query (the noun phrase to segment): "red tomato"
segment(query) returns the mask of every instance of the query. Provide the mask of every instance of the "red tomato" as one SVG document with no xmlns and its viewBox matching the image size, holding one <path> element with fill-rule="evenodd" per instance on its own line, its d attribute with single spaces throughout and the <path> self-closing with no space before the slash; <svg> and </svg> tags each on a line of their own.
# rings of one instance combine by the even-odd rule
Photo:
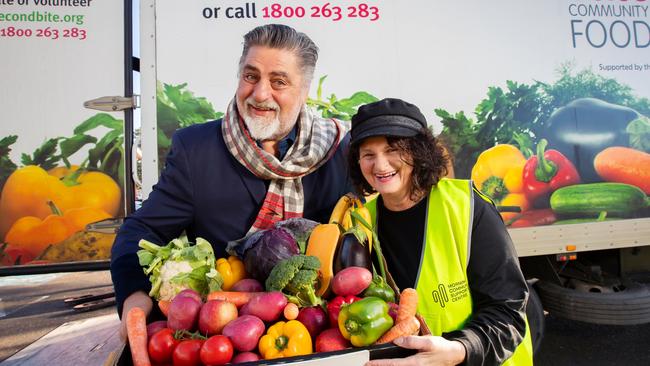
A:
<svg viewBox="0 0 650 366">
<path fill-rule="evenodd" d="M 204 341 L 196 339 L 192 340 L 184 340 L 179 343 L 175 348 L 173 352 L 173 366 L 197 366 L 201 364 L 200 353 L 202 345 Z"/>
<path fill-rule="evenodd" d="M 223 365 L 227 363 L 232 359 L 233 353 L 233 345 L 228 337 L 221 335 L 215 335 L 206 340 L 200 350 L 200 356 L 201 360 L 205 365 L 212 366 Z"/>
<path fill-rule="evenodd" d="M 172 361 L 173 352 L 179 341 L 174 338 L 174 331 L 168 328 L 163 328 L 151 336 L 148 345 L 148 350 L 150 358 L 157 363 L 168 363 Z"/>
</svg>

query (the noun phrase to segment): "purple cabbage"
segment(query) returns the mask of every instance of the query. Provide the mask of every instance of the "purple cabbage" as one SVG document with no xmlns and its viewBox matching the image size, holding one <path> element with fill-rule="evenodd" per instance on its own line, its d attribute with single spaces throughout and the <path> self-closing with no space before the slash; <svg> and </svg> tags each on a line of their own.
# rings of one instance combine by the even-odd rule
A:
<svg viewBox="0 0 650 366">
<path fill-rule="evenodd" d="M 310 235 L 313 230 L 319 223 L 315 221 L 303 218 L 291 218 L 276 223 L 274 227 L 282 228 L 286 230 L 293 236 L 296 241 L 299 248 L 301 254 L 305 254 L 308 239 Z"/>
<path fill-rule="evenodd" d="M 251 244 L 248 250 L 245 251 L 243 260 L 247 273 L 261 283 L 265 282 L 273 267 L 280 261 L 299 254 L 299 249 L 295 239 L 287 230 L 280 228 L 265 230 L 261 235 L 256 236 L 257 242 Z"/>
</svg>

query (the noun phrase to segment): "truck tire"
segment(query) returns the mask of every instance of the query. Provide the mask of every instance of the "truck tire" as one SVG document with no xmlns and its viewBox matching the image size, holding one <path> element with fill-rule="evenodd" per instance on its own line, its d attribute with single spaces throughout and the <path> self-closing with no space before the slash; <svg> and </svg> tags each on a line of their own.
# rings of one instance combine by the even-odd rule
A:
<svg viewBox="0 0 650 366">
<path fill-rule="evenodd" d="M 531 338 L 533 349 L 533 353 L 536 354 L 541 344 L 545 330 L 545 315 L 541 300 L 534 287 L 529 282 L 529 296 L 526 309 L 526 315 L 531 333 Z"/>
<path fill-rule="evenodd" d="M 592 292 L 582 289 L 574 289 L 560 286 L 556 284 L 544 281 L 537 281 L 536 286 L 545 309 L 550 313 L 556 316 L 589 323 L 615 325 L 632 325 L 650 323 L 650 286 L 638 282 L 626 281 L 613 292 Z"/>
</svg>

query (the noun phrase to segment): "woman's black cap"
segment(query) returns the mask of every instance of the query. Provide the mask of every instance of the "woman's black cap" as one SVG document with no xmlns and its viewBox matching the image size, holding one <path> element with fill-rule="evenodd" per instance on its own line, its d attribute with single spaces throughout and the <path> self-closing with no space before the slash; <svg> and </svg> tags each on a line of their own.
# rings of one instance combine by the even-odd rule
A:
<svg viewBox="0 0 650 366">
<path fill-rule="evenodd" d="M 366 138 L 374 136 L 387 136 L 410 137 L 423 132 L 427 127 L 426 119 L 417 106 L 396 98 L 388 98 L 361 106 L 351 120 L 351 143 L 355 144 Z"/>
</svg>

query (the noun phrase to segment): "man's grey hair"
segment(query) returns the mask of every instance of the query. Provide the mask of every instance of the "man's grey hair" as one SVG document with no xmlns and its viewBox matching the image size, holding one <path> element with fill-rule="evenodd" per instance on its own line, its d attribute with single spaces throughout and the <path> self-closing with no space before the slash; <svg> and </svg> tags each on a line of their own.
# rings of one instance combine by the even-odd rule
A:
<svg viewBox="0 0 650 366">
<path fill-rule="evenodd" d="M 318 48 L 312 40 L 305 34 L 285 25 L 277 24 L 269 24 L 256 27 L 244 36 L 244 44 L 242 54 L 239 63 L 239 68 L 241 72 L 246 57 L 250 49 L 255 46 L 263 46 L 276 49 L 283 49 L 293 51 L 298 57 L 305 85 L 309 85 L 313 77 L 315 67 L 318 57 Z"/>
</svg>

